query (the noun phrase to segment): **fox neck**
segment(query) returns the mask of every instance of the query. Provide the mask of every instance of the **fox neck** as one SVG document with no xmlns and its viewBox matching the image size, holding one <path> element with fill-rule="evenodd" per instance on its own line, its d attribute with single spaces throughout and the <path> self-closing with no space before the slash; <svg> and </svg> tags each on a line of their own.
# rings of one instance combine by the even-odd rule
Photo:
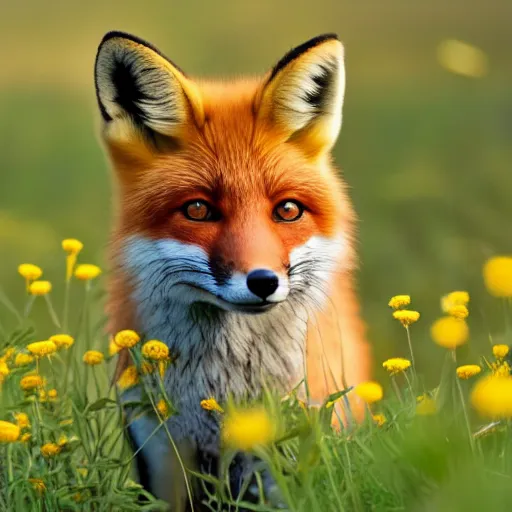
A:
<svg viewBox="0 0 512 512">
<path fill-rule="evenodd" d="M 166 377 L 166 386 L 170 395 L 188 396 L 192 393 L 201 398 L 212 396 L 223 400 L 229 393 L 237 397 L 259 395 L 265 383 L 286 393 L 304 378 L 304 356 L 307 325 L 307 312 L 292 303 L 284 303 L 263 314 L 253 315 L 224 311 L 209 305 L 196 303 L 188 306 L 173 300 L 161 302 L 146 301 L 137 308 L 142 331 L 148 339 L 166 340 L 172 354 L 176 354 L 176 361 Z M 182 392 L 187 387 L 186 393 Z"/>
</svg>

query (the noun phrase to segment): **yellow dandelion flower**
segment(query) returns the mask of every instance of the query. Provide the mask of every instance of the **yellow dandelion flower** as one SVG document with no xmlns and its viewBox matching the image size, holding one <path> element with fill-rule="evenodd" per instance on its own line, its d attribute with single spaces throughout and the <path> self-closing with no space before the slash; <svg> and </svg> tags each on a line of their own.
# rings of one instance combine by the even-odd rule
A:
<svg viewBox="0 0 512 512">
<path fill-rule="evenodd" d="M 436 414 L 437 410 L 437 406 L 436 401 L 427 395 L 423 395 L 417 398 L 416 413 L 418 415 L 423 416 Z"/>
<path fill-rule="evenodd" d="M 139 383 L 139 377 L 136 366 L 132 365 L 126 368 L 122 373 L 119 378 L 117 382 L 119 389 L 123 391 L 132 387 Z"/>
<path fill-rule="evenodd" d="M 101 270 L 98 266 L 90 264 L 81 264 L 76 267 L 74 274 L 77 279 L 84 281 L 88 281 L 96 278 L 101 274 Z"/>
<path fill-rule="evenodd" d="M 69 441 L 66 435 L 62 434 L 59 438 L 57 442 L 58 446 L 62 448 L 63 447 L 68 444 Z"/>
<path fill-rule="evenodd" d="M 469 328 L 466 322 L 462 319 L 446 316 L 447 317 L 442 317 L 435 321 L 431 327 L 431 338 L 439 345 L 448 349 L 454 349 L 466 343 L 469 337 Z"/>
<path fill-rule="evenodd" d="M 104 359 L 104 355 L 100 352 L 95 350 L 90 350 L 85 352 L 83 358 L 83 362 L 91 366 L 98 365 L 102 363 Z"/>
<path fill-rule="evenodd" d="M 76 263 L 77 256 L 83 248 L 83 243 L 76 239 L 66 239 L 62 241 L 62 246 L 63 250 L 67 253 L 66 266 L 66 278 L 69 282 L 73 274 L 73 270 Z"/>
<path fill-rule="evenodd" d="M 23 377 L 20 382 L 20 387 L 25 391 L 30 391 L 43 386 L 44 382 L 41 376 L 34 374 L 30 374 Z"/>
<path fill-rule="evenodd" d="M 392 376 L 405 371 L 411 366 L 411 361 L 404 358 L 391 358 L 385 361 L 384 361 L 382 365 Z"/>
<path fill-rule="evenodd" d="M 43 403 L 47 402 L 47 392 L 44 390 L 39 390 L 39 400 L 42 404 Z"/>
<path fill-rule="evenodd" d="M 143 345 L 142 350 L 142 354 L 145 358 L 157 361 L 164 360 L 169 357 L 169 350 L 167 346 L 163 342 L 156 340 L 150 340 Z"/>
<path fill-rule="evenodd" d="M 23 433 L 20 438 L 20 442 L 24 443 L 28 443 L 31 440 L 32 436 L 30 433 Z"/>
<path fill-rule="evenodd" d="M 355 388 L 355 393 L 364 401 L 369 404 L 376 402 L 382 399 L 383 395 L 383 390 L 381 385 L 376 382 L 370 381 L 359 384 Z"/>
<path fill-rule="evenodd" d="M 135 331 L 131 330 L 122 330 L 117 333 L 114 337 L 114 341 L 119 347 L 124 348 L 133 348 L 140 341 L 140 337 Z"/>
<path fill-rule="evenodd" d="M 495 363 L 491 363 L 490 367 L 491 369 L 492 375 L 497 376 L 506 376 L 510 375 L 511 369 L 511 368 L 508 362 L 504 361 L 499 361 Z"/>
<path fill-rule="evenodd" d="M 512 297 L 512 257 L 499 256 L 488 259 L 484 266 L 483 273 L 484 281 L 487 289 L 491 295 L 498 297 Z"/>
<path fill-rule="evenodd" d="M 169 409 L 167 404 L 165 400 L 163 399 L 162 399 L 157 403 L 156 408 L 158 413 L 163 419 L 167 419 L 169 416 Z"/>
<path fill-rule="evenodd" d="M 17 441 L 20 435 L 20 427 L 17 425 L 10 422 L 0 420 L 0 443 L 6 443 L 13 442 Z"/>
<path fill-rule="evenodd" d="M 121 347 L 114 342 L 114 338 L 112 337 L 111 336 L 109 343 L 109 356 L 111 357 L 115 355 L 121 351 L 122 347 Z"/>
<path fill-rule="evenodd" d="M 202 400 L 199 405 L 204 409 L 208 411 L 216 411 L 220 413 L 224 412 L 223 408 L 220 406 L 214 397 L 210 397 L 210 398 Z"/>
<path fill-rule="evenodd" d="M 275 437 L 276 431 L 274 424 L 265 409 L 259 407 L 245 409 L 233 410 L 226 415 L 222 427 L 222 439 L 224 444 L 229 447 L 243 451 L 250 451 L 259 446 L 266 445 L 273 441 Z"/>
<path fill-rule="evenodd" d="M 48 356 L 56 352 L 57 348 L 56 344 L 53 341 L 47 340 L 45 341 L 40 341 L 31 343 L 26 347 L 29 352 L 33 355 L 37 357 L 41 357 Z"/>
<path fill-rule="evenodd" d="M 28 428 L 30 427 L 30 423 L 29 418 L 27 414 L 23 412 L 17 412 L 19 413 L 14 413 L 14 418 L 19 428 L 22 429 Z"/>
<path fill-rule="evenodd" d="M 393 312 L 393 317 L 401 322 L 404 327 L 407 327 L 412 324 L 418 321 L 420 317 L 420 313 L 416 311 L 408 310 L 398 310 Z"/>
<path fill-rule="evenodd" d="M 65 252 L 69 254 L 78 254 L 83 248 L 83 243 L 76 239 L 71 238 L 69 239 L 64 239 L 62 242 L 62 247 Z"/>
<path fill-rule="evenodd" d="M 61 448 L 58 444 L 54 443 L 47 443 L 42 446 L 41 447 L 41 454 L 46 458 L 50 458 L 55 456 L 59 454 L 61 450 Z"/>
<path fill-rule="evenodd" d="M 29 292 L 31 295 L 38 296 L 43 296 L 49 294 L 52 289 L 52 285 L 49 281 L 45 281 L 41 280 L 42 281 L 33 281 L 29 286 Z"/>
<path fill-rule="evenodd" d="M 3 361 L 8 361 L 12 359 L 15 354 L 15 349 L 12 347 L 10 347 L 5 350 L 3 355 L 1 359 L 5 360 Z"/>
<path fill-rule="evenodd" d="M 387 305 L 393 309 L 398 309 L 402 307 L 407 306 L 411 303 L 411 297 L 408 295 L 398 295 L 392 297 Z"/>
<path fill-rule="evenodd" d="M 477 365 L 462 365 L 464 366 L 459 366 L 456 370 L 457 377 L 461 379 L 467 380 L 481 372 L 481 367 Z"/>
<path fill-rule="evenodd" d="M 0 359 L 0 381 L 4 381 L 3 380 L 10 372 L 9 368 L 5 360 L 3 359 L 4 358 Z"/>
<path fill-rule="evenodd" d="M 18 271 L 21 276 L 30 281 L 39 279 L 42 275 L 42 270 L 39 266 L 32 264 L 22 264 L 18 266 Z"/>
<path fill-rule="evenodd" d="M 466 307 L 470 300 L 469 292 L 465 291 L 453 291 L 446 295 L 441 298 L 441 308 L 444 313 L 448 313 L 449 309 L 455 306 L 459 306 L 461 305 Z"/>
<path fill-rule="evenodd" d="M 49 340 L 54 342 L 57 347 L 57 349 L 66 348 L 66 349 L 73 345 L 74 341 L 75 341 L 73 337 L 67 334 L 55 334 L 57 335 L 52 335 L 49 339 Z"/>
<path fill-rule="evenodd" d="M 27 291 L 29 290 L 29 286 L 31 282 L 38 279 L 42 276 L 42 272 L 41 268 L 35 265 L 31 264 L 21 264 L 18 268 L 19 274 L 25 279 L 26 283 Z"/>
<path fill-rule="evenodd" d="M 372 415 L 372 418 L 376 424 L 380 427 L 382 427 L 387 421 L 386 417 L 382 414 L 378 413 L 380 414 L 376 414 Z"/>
<path fill-rule="evenodd" d="M 49 389 L 47 393 L 48 399 L 52 400 L 53 401 L 57 399 L 58 395 L 58 393 L 56 389 Z"/>
<path fill-rule="evenodd" d="M 18 353 L 15 358 L 15 365 L 16 367 L 20 367 L 25 366 L 30 364 L 34 361 L 34 357 L 32 355 L 24 353 Z"/>
<path fill-rule="evenodd" d="M 44 481 L 42 479 L 34 478 L 29 478 L 28 480 L 29 482 L 37 493 L 37 494 L 41 495 L 45 492 L 46 488 Z"/>
<path fill-rule="evenodd" d="M 468 308 L 464 305 L 454 305 L 448 309 L 447 314 L 455 318 L 462 319 L 463 319 L 467 318 L 469 314 Z"/>
<path fill-rule="evenodd" d="M 497 376 L 491 375 L 481 378 L 475 385 L 471 393 L 470 399 L 473 406 L 481 416 L 488 417 L 495 419 L 500 418 L 512 418 L 512 377 L 508 376 Z"/>
<path fill-rule="evenodd" d="M 509 348 L 507 345 L 501 344 L 497 344 L 499 345 L 494 345 L 492 348 L 493 354 L 497 359 L 501 359 L 505 358 L 508 354 L 509 352 Z"/>
</svg>

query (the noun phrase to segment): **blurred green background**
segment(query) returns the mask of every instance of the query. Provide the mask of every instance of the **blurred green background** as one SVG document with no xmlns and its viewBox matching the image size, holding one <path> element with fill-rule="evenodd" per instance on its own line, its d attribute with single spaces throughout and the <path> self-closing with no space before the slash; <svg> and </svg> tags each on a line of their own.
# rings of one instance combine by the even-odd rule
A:
<svg viewBox="0 0 512 512">
<path fill-rule="evenodd" d="M 93 65 L 97 46 L 106 31 L 116 29 L 131 32 L 152 42 L 191 75 L 224 76 L 245 73 L 263 73 L 292 47 L 320 33 L 336 31 L 346 46 L 347 86 L 343 130 L 335 152 L 338 165 L 342 167 L 360 218 L 360 292 L 377 363 L 390 356 L 408 356 L 404 331 L 390 316 L 387 301 L 392 294 L 410 293 L 423 318 L 412 329 L 419 370 L 432 380 L 438 375 L 442 350 L 429 341 L 428 326 L 439 313 L 439 296 L 454 289 L 468 289 L 472 295 L 471 312 L 472 343 L 461 355 L 470 361 L 489 342 L 488 333 L 499 334 L 502 327 L 499 307 L 485 294 L 481 278 L 481 265 L 489 255 L 512 252 L 510 229 L 512 218 L 512 60 L 511 0 L 433 1 L 382 0 L 378 1 L 330 0 L 276 2 L 269 0 L 250 1 L 180 2 L 176 1 L 70 2 L 1 1 L 0 25 L 0 217 L 0 286 L 17 305 L 23 304 L 23 284 L 15 269 L 20 262 L 37 263 L 55 284 L 55 302 L 61 300 L 64 259 L 60 247 L 61 238 L 77 237 L 87 244 L 80 260 L 103 264 L 110 216 L 110 177 L 97 133 L 99 119 L 94 98 Z M 447 39 L 461 39 L 481 49 L 487 57 L 487 71 L 469 77 L 454 73 L 439 61 L 438 46 Z M 43 303 L 34 308 L 41 338 L 53 333 Z M 455 55 L 454 59 L 471 68 L 471 56 Z M 9 327 L 12 318 L 0 308 L 0 322 Z"/>
</svg>

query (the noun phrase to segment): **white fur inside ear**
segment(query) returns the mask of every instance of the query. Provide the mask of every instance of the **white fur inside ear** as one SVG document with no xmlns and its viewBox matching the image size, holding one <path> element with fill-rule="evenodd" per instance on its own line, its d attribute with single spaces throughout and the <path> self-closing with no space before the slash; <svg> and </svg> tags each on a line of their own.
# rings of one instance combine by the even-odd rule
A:
<svg viewBox="0 0 512 512">
<path fill-rule="evenodd" d="M 291 63 L 283 69 L 278 77 L 273 93 L 274 114 L 277 122 L 294 133 L 311 125 L 315 125 L 321 129 L 329 142 L 333 144 L 337 137 L 341 127 L 342 117 L 342 109 L 345 87 L 345 72 L 343 60 L 343 50 L 341 46 L 336 45 L 337 51 L 309 52 Z"/>
<path fill-rule="evenodd" d="M 177 128 L 186 120 L 186 101 L 180 84 L 161 56 L 144 46 L 117 37 L 105 42 L 100 49 L 96 63 L 96 82 L 99 102 L 102 107 L 104 118 L 112 120 L 129 116 L 136 122 L 164 135 L 174 135 Z"/>
</svg>

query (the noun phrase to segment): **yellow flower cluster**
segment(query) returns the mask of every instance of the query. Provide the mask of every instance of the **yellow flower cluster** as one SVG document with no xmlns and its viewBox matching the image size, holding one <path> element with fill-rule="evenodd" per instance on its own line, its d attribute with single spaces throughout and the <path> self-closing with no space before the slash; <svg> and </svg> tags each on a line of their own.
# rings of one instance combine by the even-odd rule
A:
<svg viewBox="0 0 512 512">
<path fill-rule="evenodd" d="M 376 426 L 382 427 L 387 421 L 386 417 L 383 414 L 379 413 L 372 415 L 372 416 L 373 421 L 378 425 Z"/>
<path fill-rule="evenodd" d="M 216 411 L 220 413 L 224 412 L 223 408 L 220 406 L 214 397 L 210 397 L 210 398 L 202 400 L 199 405 L 204 409 L 210 411 Z"/>
<path fill-rule="evenodd" d="M 276 429 L 271 419 L 265 409 L 257 407 L 230 411 L 225 417 L 222 427 L 222 439 L 225 446 L 243 451 L 250 451 L 259 446 L 267 445 L 275 439 Z"/>
<path fill-rule="evenodd" d="M 28 480 L 32 486 L 35 491 L 40 495 L 41 495 L 46 491 L 46 487 L 44 482 L 42 479 L 34 478 L 29 478 Z"/>
<path fill-rule="evenodd" d="M 67 334 L 57 334 L 52 336 L 48 339 L 51 341 L 56 344 L 57 349 L 65 348 L 66 349 L 73 345 L 74 341 L 73 337 Z"/>
<path fill-rule="evenodd" d="M 355 387 L 355 392 L 362 400 L 368 404 L 371 404 L 381 400 L 383 396 L 383 391 L 382 386 L 378 383 L 373 381 L 369 381 L 360 384 Z"/>
<path fill-rule="evenodd" d="M 160 361 L 165 360 L 169 358 L 169 350 L 167 346 L 163 342 L 156 340 L 150 340 L 143 345 L 142 350 L 142 354 L 145 358 L 150 359 L 156 361 Z"/>
<path fill-rule="evenodd" d="M 40 447 L 41 453 L 45 458 L 50 458 L 54 457 L 60 453 L 61 452 L 61 448 L 58 444 L 54 443 L 47 443 Z"/>
<path fill-rule="evenodd" d="M 469 328 L 465 320 L 451 316 L 447 316 L 437 319 L 431 327 L 431 338 L 439 345 L 448 349 L 454 349 L 466 343 L 469 337 Z"/>
<path fill-rule="evenodd" d="M 441 298 L 441 310 L 445 313 L 449 314 L 449 310 L 457 306 L 467 306 L 470 300 L 469 292 L 465 291 L 454 291 L 446 295 Z"/>
<path fill-rule="evenodd" d="M 420 313 L 418 311 L 406 310 L 397 310 L 393 312 L 393 317 L 398 320 L 399 320 L 402 325 L 406 328 L 412 324 L 418 321 L 420 317 Z"/>
<path fill-rule="evenodd" d="M 83 358 L 83 362 L 87 364 L 88 365 L 93 366 L 98 365 L 102 363 L 104 359 L 104 355 L 100 352 L 95 350 L 90 350 L 85 352 Z"/>
<path fill-rule="evenodd" d="M 30 427 L 30 423 L 29 418 L 27 414 L 22 412 L 18 412 L 20 413 L 14 413 L 14 418 L 19 428 L 22 429 L 28 428 Z"/>
<path fill-rule="evenodd" d="M 123 348 L 133 348 L 140 341 L 140 337 L 135 331 L 131 330 L 122 330 L 117 333 L 114 337 L 114 342 L 118 347 Z"/>
<path fill-rule="evenodd" d="M 48 281 L 44 281 L 34 281 L 30 284 L 28 289 L 30 294 L 34 296 L 43 296 L 49 294 L 52 289 L 52 284 Z"/>
<path fill-rule="evenodd" d="M 8 443 L 17 441 L 20 435 L 20 427 L 17 425 L 10 422 L 0 420 L 0 442 L 4 443 Z"/>
<path fill-rule="evenodd" d="M 26 366 L 33 362 L 34 361 L 34 357 L 32 355 L 21 352 L 16 355 L 15 360 L 15 366 L 18 367 Z"/>
<path fill-rule="evenodd" d="M 464 366 L 459 366 L 456 370 L 457 377 L 461 379 L 467 380 L 481 372 L 481 367 L 477 365 L 462 365 Z"/>
<path fill-rule="evenodd" d="M 506 256 L 498 256 L 489 259 L 485 264 L 483 270 L 483 275 L 485 284 L 490 294 L 496 297 L 501 297 L 505 298 L 512 297 L 512 257 Z"/>
<path fill-rule="evenodd" d="M 481 416 L 487 417 L 495 419 L 502 418 L 512 418 L 512 378 L 509 374 L 504 376 L 498 375 L 490 375 L 480 379 L 472 390 L 470 399 L 473 406 Z"/>
<path fill-rule="evenodd" d="M 57 351 L 57 346 L 53 341 L 47 340 L 45 341 L 40 341 L 31 343 L 27 346 L 27 350 L 34 356 L 39 358 L 53 354 Z"/>
<path fill-rule="evenodd" d="M 162 419 L 167 419 L 169 416 L 169 409 L 167 404 L 165 400 L 161 399 L 156 405 L 156 408 L 159 415 Z"/>
<path fill-rule="evenodd" d="M 117 384 L 121 391 L 131 388 L 139 383 L 139 375 L 137 369 L 135 365 L 130 365 L 123 371 L 118 380 Z"/>
<path fill-rule="evenodd" d="M 66 264 L 66 280 L 68 281 L 71 279 L 78 255 L 83 248 L 83 243 L 76 239 L 66 239 L 62 241 L 62 246 L 63 250 L 67 253 Z"/>
<path fill-rule="evenodd" d="M 396 295 L 391 298 L 388 304 L 388 306 L 395 310 L 407 306 L 411 303 L 411 297 L 408 295 Z"/>
<path fill-rule="evenodd" d="M 42 377 L 36 374 L 30 374 L 23 376 L 20 382 L 20 387 L 25 391 L 31 391 L 44 385 L 44 381 L 43 381 Z"/>
<path fill-rule="evenodd" d="M 25 277 L 26 287 L 27 291 L 29 291 L 30 283 L 38 279 L 42 276 L 42 269 L 36 265 L 30 264 L 21 264 L 18 268 L 19 273 L 24 279 Z"/>
<path fill-rule="evenodd" d="M 499 345 L 495 345 L 492 347 L 493 355 L 494 355 L 496 359 L 503 359 L 508 355 L 509 351 L 509 347 L 507 345 L 501 344 L 497 344 Z"/>
<path fill-rule="evenodd" d="M 77 266 L 74 272 L 75 277 L 80 280 L 85 281 L 89 281 L 96 278 L 101 274 L 101 270 L 98 266 L 90 264 L 82 264 Z"/>
<path fill-rule="evenodd" d="M 404 358 L 392 358 L 383 362 L 383 366 L 392 376 L 405 371 L 411 366 L 411 361 Z"/>
</svg>

